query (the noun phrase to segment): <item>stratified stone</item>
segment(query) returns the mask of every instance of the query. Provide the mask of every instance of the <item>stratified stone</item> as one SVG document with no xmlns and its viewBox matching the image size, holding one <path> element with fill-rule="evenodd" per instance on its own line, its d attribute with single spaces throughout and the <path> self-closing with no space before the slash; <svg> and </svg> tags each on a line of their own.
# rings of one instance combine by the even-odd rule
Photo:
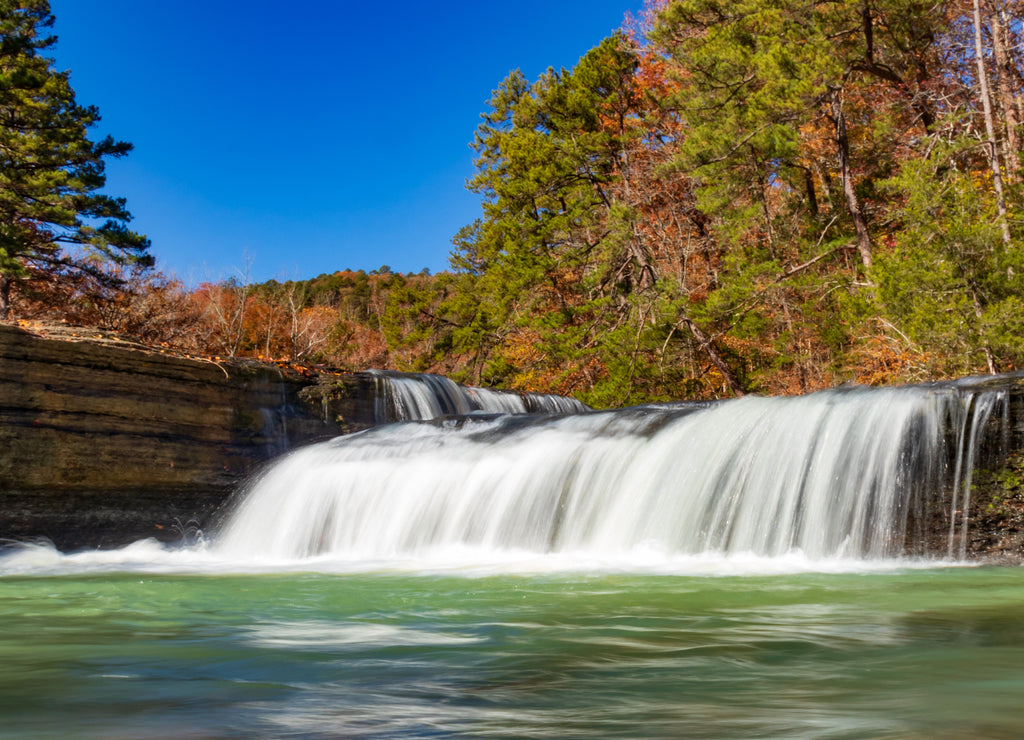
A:
<svg viewBox="0 0 1024 740">
<path fill-rule="evenodd" d="M 295 447 L 373 424 L 374 379 L 362 376 L 335 376 L 330 399 L 307 391 L 318 388 L 316 375 L 263 363 L 237 360 L 213 361 L 165 353 L 85 329 L 63 330 L 61 338 L 47 338 L 21 327 L 0 324 L 0 539 L 48 538 L 61 548 L 119 546 L 146 536 L 170 542 L 211 524 L 232 493 L 265 462 Z"/>
</svg>

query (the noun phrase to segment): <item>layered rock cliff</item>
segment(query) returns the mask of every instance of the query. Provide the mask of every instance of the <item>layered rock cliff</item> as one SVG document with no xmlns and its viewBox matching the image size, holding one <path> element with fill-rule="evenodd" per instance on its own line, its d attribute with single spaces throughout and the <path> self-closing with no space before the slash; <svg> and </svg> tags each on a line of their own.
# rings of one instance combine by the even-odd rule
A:
<svg viewBox="0 0 1024 740">
<path fill-rule="evenodd" d="M 981 430 L 981 445 L 974 469 L 969 472 L 970 485 L 968 490 L 960 492 L 961 500 L 968 494 L 967 532 L 964 550 L 968 558 L 1016 564 L 1024 563 L 1024 372 L 961 381 L 961 385 L 968 390 L 996 390 L 1005 393 L 1005 403 L 990 416 L 985 429 Z M 925 551 L 933 555 L 947 555 L 948 534 L 956 523 L 949 520 L 950 508 L 945 497 L 939 499 L 941 506 L 934 514 L 930 534 L 925 536 Z M 951 512 L 963 525 L 964 515 L 962 507 Z"/>
<path fill-rule="evenodd" d="M 238 485 L 264 462 L 293 447 L 373 424 L 373 379 L 361 375 L 333 377 L 333 398 L 314 393 L 316 377 L 267 364 L 234 360 L 218 362 L 163 353 L 97 332 L 49 327 L 44 331 L 0 324 L 0 538 L 46 537 L 62 548 L 121 545 L 149 535 L 170 542 L 207 525 Z"/>
</svg>

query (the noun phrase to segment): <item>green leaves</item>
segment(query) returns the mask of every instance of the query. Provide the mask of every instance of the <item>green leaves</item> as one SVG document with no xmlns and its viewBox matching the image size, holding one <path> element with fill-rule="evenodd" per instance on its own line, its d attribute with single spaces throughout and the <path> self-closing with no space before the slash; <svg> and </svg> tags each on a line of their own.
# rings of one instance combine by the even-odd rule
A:
<svg viewBox="0 0 1024 740">
<path fill-rule="evenodd" d="M 581 375 L 602 364 L 602 349 L 631 308 L 616 297 L 631 258 L 628 248 L 634 214 L 620 202 L 616 191 L 625 163 L 624 150 L 632 134 L 628 124 L 636 119 L 639 96 L 633 77 L 638 61 L 622 37 L 612 36 L 587 54 L 573 70 L 550 70 L 531 85 L 518 71 L 510 74 L 494 92 L 475 139 L 477 173 L 469 187 L 484 197 L 482 218 L 457 236 L 451 265 L 464 274 L 463 290 L 457 290 L 444 306 L 458 319 L 457 342 L 474 341 L 489 354 L 483 372 L 491 380 L 524 387 L 570 390 L 580 387 Z"/>
<path fill-rule="evenodd" d="M 484 197 L 481 219 L 458 235 L 452 260 L 460 283 L 447 298 L 462 346 L 479 348 L 491 381 L 539 389 L 581 392 L 598 405 L 699 391 L 703 394 L 806 391 L 850 379 L 874 383 L 1024 364 L 1023 223 L 1011 223 L 1012 241 L 1003 244 L 978 132 L 981 121 L 964 47 L 962 9 L 907 0 L 729 0 L 649 2 L 653 27 L 636 45 L 614 36 L 590 52 L 571 70 L 549 71 L 531 84 L 517 71 L 496 90 L 475 138 L 477 173 L 470 186 Z M 1008 68 L 996 59 L 999 22 L 993 13 L 989 29 L 1003 109 L 1007 145 L 1018 128 L 1009 117 L 1021 96 L 1019 51 Z M 1020 191 L 1006 194 L 1011 214 L 1024 207 Z M 1007 180 L 1020 179 L 1019 172 L 1007 157 Z"/>
<path fill-rule="evenodd" d="M 46 0 L 0 0 L 0 248 L 5 252 L 0 264 L 0 318 L 7 315 L 12 278 L 24 278 L 33 270 L 54 274 L 74 269 L 107 280 L 117 279 L 91 266 L 90 260 L 97 256 L 122 264 L 145 266 L 152 265 L 148 239 L 126 227 L 131 218 L 124 199 L 100 193 L 106 182 L 104 158 L 124 156 L 131 151 L 131 144 L 107 137 L 95 142 L 88 138 L 88 130 L 100 121 L 97 108 L 78 106 L 66 72 L 58 72 L 42 53 L 55 42 L 55 37 L 40 34 L 54 23 Z M 60 245 L 71 245 L 74 249 L 68 252 Z"/>
<path fill-rule="evenodd" d="M 893 252 L 879 258 L 875 275 L 882 304 L 890 319 L 933 356 L 937 374 L 958 374 L 975 371 L 990 352 L 997 368 L 1018 367 L 1024 360 L 1024 339 L 1019 328 L 1024 325 L 1024 304 L 1020 282 L 1024 269 L 1021 222 L 1010 223 L 1013 237 L 1009 245 L 1003 243 L 990 175 L 974 138 L 965 137 L 950 143 L 935 142 L 927 157 L 906 162 L 899 176 L 886 183 L 886 189 L 903 202 L 901 228 L 895 235 Z M 1020 208 L 1019 191 L 1011 194 Z"/>
</svg>

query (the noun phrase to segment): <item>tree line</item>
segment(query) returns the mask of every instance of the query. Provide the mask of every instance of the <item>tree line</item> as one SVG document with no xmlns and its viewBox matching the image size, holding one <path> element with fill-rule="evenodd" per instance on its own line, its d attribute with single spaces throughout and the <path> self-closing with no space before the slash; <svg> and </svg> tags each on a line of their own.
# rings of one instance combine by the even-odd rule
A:
<svg viewBox="0 0 1024 740">
<path fill-rule="evenodd" d="M 598 406 L 675 399 L 808 391 L 844 382 L 890 383 L 1014 369 L 1024 365 L 1021 121 L 1024 116 L 1024 32 L 1018 0 L 923 2 L 907 0 L 648 0 L 642 13 L 584 55 L 572 69 L 550 70 L 533 81 L 514 70 L 493 91 L 473 141 L 476 171 L 468 187 L 481 197 L 481 216 L 454 236 L 449 271 L 435 275 L 343 271 L 309 280 L 250 284 L 244 278 L 186 288 L 146 267 L 139 238 L 124 228 L 78 234 L 93 260 L 84 271 L 55 270 L 38 258 L 54 247 L 11 247 L 24 224 L 37 237 L 45 217 L 0 206 L 0 274 L 11 276 L 22 315 L 50 313 L 104 324 L 193 352 L 279 357 L 352 369 L 374 366 L 442 373 L 476 384 L 570 394 Z M 115 245 L 124 265 L 94 258 Z M 94 149 L 95 158 L 124 152 L 109 142 Z"/>
</svg>

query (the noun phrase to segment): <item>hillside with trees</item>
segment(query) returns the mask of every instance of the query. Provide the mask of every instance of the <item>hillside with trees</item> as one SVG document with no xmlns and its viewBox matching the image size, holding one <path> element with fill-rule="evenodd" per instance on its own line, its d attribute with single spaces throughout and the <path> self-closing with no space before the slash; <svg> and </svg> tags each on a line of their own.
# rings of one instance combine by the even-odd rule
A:
<svg viewBox="0 0 1024 740">
<path fill-rule="evenodd" d="M 926 3 L 907 0 L 816 2 L 809 0 L 649 0 L 644 13 L 584 55 L 572 69 L 550 70 L 533 81 L 514 70 L 492 92 L 473 142 L 476 172 L 468 187 L 481 198 L 481 216 L 454 236 L 449 271 L 436 275 L 341 271 L 307 280 L 250 284 L 244 277 L 188 288 L 146 267 L 96 259 L 69 275 L 38 258 L 60 237 L 41 232 L 45 217 L 10 206 L 15 185 L 6 163 L 0 212 L 3 241 L 0 271 L 14 287 L 13 316 L 100 324 L 191 353 L 276 358 L 352 370 L 376 367 L 435 372 L 475 384 L 569 394 L 597 406 L 758 393 L 800 393 L 851 381 L 873 385 L 1024 368 L 1024 231 L 1020 160 L 1024 93 L 1021 8 L 1016 0 Z M 96 253 L 143 246 L 126 228 L 88 231 L 62 216 L 53 220 Z M 107 199 L 81 212 L 125 220 L 124 203 Z M 3 91 L 4 135 L 8 139 L 18 101 Z M 127 151 L 109 140 L 92 147 L 93 160 Z M 85 127 L 96 114 L 73 108 Z M 73 180 L 76 164 L 70 161 L 59 170 Z M 12 58 L 5 27 L 4 60 Z"/>
</svg>

